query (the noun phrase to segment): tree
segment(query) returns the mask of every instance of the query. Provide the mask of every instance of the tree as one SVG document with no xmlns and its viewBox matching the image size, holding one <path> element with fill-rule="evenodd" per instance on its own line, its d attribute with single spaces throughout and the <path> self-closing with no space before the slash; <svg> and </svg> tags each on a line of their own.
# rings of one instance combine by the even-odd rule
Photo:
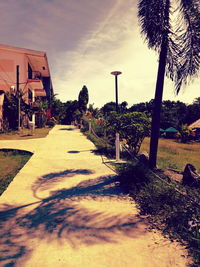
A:
<svg viewBox="0 0 200 267">
<path fill-rule="evenodd" d="M 186 116 L 185 123 L 189 125 L 190 124 L 199 119 L 200 119 L 200 102 L 199 104 L 197 99 L 193 102 L 194 103 L 187 106 L 187 111 Z"/>
<path fill-rule="evenodd" d="M 138 9 L 138 15 L 142 29 L 142 33 L 145 35 L 145 39 L 149 47 L 159 52 L 159 62 L 155 94 L 153 114 L 152 117 L 151 136 L 150 147 L 150 167 L 155 169 L 156 165 L 158 144 L 160 123 L 160 118 L 165 72 L 175 83 L 175 90 L 177 95 L 183 83 L 187 83 L 189 77 L 193 76 L 198 73 L 200 62 L 199 54 L 200 32 L 200 16 L 198 6 L 198 0 L 181 0 L 177 1 L 167 0 L 139 0 Z M 174 17 L 170 20 L 172 15 L 177 15 L 178 19 L 176 24 L 172 24 Z"/>
<path fill-rule="evenodd" d="M 109 115 L 112 111 L 116 111 L 116 103 L 114 102 L 109 102 L 105 104 L 101 109 L 101 111 L 105 117 L 108 116 L 109 116 Z"/>
<path fill-rule="evenodd" d="M 88 110 L 91 114 L 93 118 L 97 118 L 101 115 L 100 112 L 99 108 L 94 108 L 94 104 L 89 104 Z"/>
<path fill-rule="evenodd" d="M 84 85 L 79 94 L 78 99 L 80 112 L 85 113 L 87 109 L 87 105 L 89 100 L 88 90 L 86 86 Z"/>
<path fill-rule="evenodd" d="M 105 117 L 109 116 L 112 111 L 116 111 L 116 103 L 112 101 L 107 103 L 101 108 L 102 115 L 103 114 Z M 128 109 L 127 110 L 128 103 L 125 101 L 124 101 L 120 104 L 119 105 L 119 112 L 122 113 L 126 113 Z"/>
<path fill-rule="evenodd" d="M 127 112 L 127 108 L 128 104 L 126 101 L 123 101 L 119 106 L 120 113 L 126 113 Z"/>
<path fill-rule="evenodd" d="M 174 101 L 167 100 L 162 102 L 161 118 L 160 123 L 160 127 L 164 129 L 171 127 L 177 128 L 181 129 L 182 125 L 183 124 L 185 119 L 186 113 L 187 108 L 185 104 L 179 101 L 176 102 Z"/>
<path fill-rule="evenodd" d="M 24 94 L 22 90 L 20 90 L 18 94 L 14 94 L 10 92 L 6 92 L 5 94 L 3 106 L 3 129 L 6 130 L 12 129 L 13 130 L 17 130 L 18 126 L 18 118 L 19 104 L 18 99 L 20 96 L 20 103 L 21 101 L 20 108 L 20 120 L 22 124 L 22 115 L 23 113 L 30 118 L 31 117 L 33 113 L 33 109 L 24 101 L 23 96 Z"/>
<path fill-rule="evenodd" d="M 76 121 L 79 121 L 79 117 L 80 113 L 79 108 L 79 104 L 77 100 L 73 100 L 75 101 L 67 101 L 65 104 L 65 116 L 63 122 L 66 124 L 70 124 Z"/>
<path fill-rule="evenodd" d="M 53 117 L 60 123 L 62 123 L 62 121 L 63 121 L 65 117 L 66 111 L 64 103 L 63 103 L 58 99 L 57 99 L 54 97 L 51 102 L 51 106 L 52 116 Z"/>
</svg>

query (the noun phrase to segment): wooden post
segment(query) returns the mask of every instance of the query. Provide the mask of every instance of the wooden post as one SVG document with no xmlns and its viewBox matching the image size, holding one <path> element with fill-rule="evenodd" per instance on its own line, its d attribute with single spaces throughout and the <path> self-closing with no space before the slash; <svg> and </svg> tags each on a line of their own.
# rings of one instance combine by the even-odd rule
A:
<svg viewBox="0 0 200 267">
<path fill-rule="evenodd" d="M 120 146 L 119 137 L 119 133 L 116 133 L 116 138 L 115 142 L 116 148 L 116 161 L 119 161 L 120 159 Z"/>
<path fill-rule="evenodd" d="M 20 92 L 19 89 L 19 65 L 17 65 L 16 68 L 16 90 L 18 98 L 18 131 L 20 131 L 21 119 L 20 121 L 21 106 Z"/>
<path fill-rule="evenodd" d="M 91 120 L 89 120 L 89 134 L 91 134 L 92 130 L 91 124 Z"/>
</svg>

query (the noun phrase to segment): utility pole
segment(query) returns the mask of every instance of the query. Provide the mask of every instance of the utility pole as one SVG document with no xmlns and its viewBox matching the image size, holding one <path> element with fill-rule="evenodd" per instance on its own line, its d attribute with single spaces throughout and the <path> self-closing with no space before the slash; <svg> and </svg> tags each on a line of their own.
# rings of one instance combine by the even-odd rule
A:
<svg viewBox="0 0 200 267">
<path fill-rule="evenodd" d="M 21 127 L 20 126 L 21 119 L 20 121 L 21 106 L 20 92 L 19 89 L 19 65 L 17 65 L 16 68 L 16 91 L 18 98 L 18 130 L 19 132 Z"/>
</svg>

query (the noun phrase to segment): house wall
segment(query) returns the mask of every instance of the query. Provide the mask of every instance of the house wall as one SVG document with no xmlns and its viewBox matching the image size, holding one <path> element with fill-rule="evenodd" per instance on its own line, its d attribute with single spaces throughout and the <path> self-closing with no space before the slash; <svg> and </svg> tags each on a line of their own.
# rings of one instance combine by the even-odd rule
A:
<svg viewBox="0 0 200 267">
<path fill-rule="evenodd" d="M 26 82 L 27 78 L 27 66 L 26 68 L 27 63 L 27 59 L 26 59 L 24 54 L 7 51 L 1 50 L 0 51 L 0 90 L 4 89 L 9 92 L 11 86 L 16 84 L 16 66 L 19 65 L 19 79 L 20 83 L 25 82 Z"/>
<path fill-rule="evenodd" d="M 25 94 L 24 97 L 26 100 L 27 98 L 28 85 L 26 84 L 28 75 L 28 60 L 25 54 L 10 51 L 0 50 L 0 90 L 2 90 L 6 92 L 10 91 L 11 86 L 15 86 L 16 89 L 16 66 L 19 65 L 19 84 L 20 82 L 19 88 L 23 90 Z"/>
</svg>

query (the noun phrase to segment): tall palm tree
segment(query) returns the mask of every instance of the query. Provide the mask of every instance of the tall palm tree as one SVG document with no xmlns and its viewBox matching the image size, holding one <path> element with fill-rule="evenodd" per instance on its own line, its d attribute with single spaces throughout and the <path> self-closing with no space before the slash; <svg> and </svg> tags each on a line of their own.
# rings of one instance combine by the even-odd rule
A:
<svg viewBox="0 0 200 267">
<path fill-rule="evenodd" d="M 158 144 L 160 124 L 160 118 L 164 81 L 165 74 L 175 82 L 175 92 L 178 94 L 181 88 L 182 84 L 187 84 L 190 77 L 198 74 L 200 63 L 200 11 L 199 0 L 139 0 L 138 7 L 138 15 L 142 30 L 149 48 L 156 50 L 159 54 L 159 61 L 156 86 L 154 103 L 154 107 L 152 119 L 152 125 L 150 147 L 150 167 L 155 169 L 156 165 Z"/>
</svg>

